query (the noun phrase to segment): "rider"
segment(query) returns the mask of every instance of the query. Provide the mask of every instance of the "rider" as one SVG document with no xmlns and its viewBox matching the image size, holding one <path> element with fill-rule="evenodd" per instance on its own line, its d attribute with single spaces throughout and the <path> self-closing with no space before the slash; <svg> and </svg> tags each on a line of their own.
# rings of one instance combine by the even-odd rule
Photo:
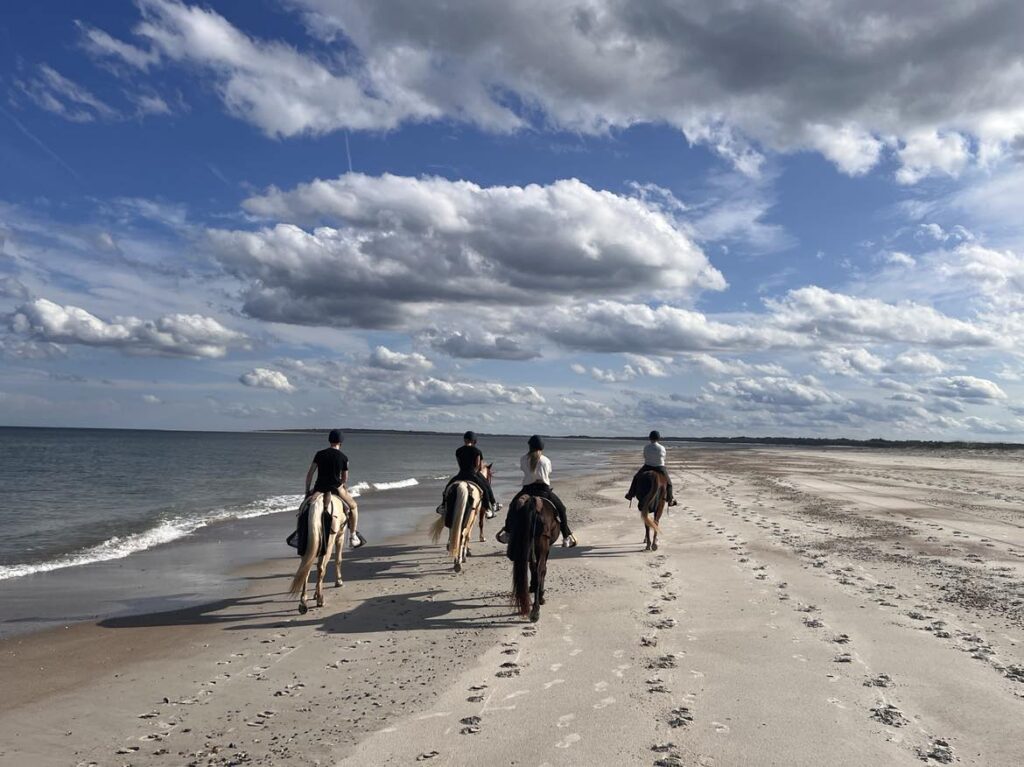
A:
<svg viewBox="0 0 1024 767">
<path fill-rule="evenodd" d="M 305 495 L 310 496 L 310 485 L 315 470 L 317 479 L 312 492 L 332 493 L 339 498 L 348 510 L 349 516 L 350 544 L 354 549 L 366 544 L 366 539 L 357 531 L 358 517 L 358 508 L 356 502 L 347 489 L 348 471 L 349 464 L 347 456 L 340 450 L 343 436 L 339 430 L 333 428 L 328 437 L 330 447 L 321 450 L 316 453 L 307 472 L 305 483 Z"/>
<path fill-rule="evenodd" d="M 551 488 L 550 477 L 552 466 L 550 459 L 543 455 L 544 445 L 543 440 L 536 434 L 528 439 L 529 452 L 520 458 L 520 467 L 523 472 L 523 487 L 509 505 L 504 527 L 498 532 L 497 540 L 502 543 L 507 543 L 508 539 L 507 529 L 510 523 L 512 514 L 520 497 L 527 495 L 542 497 L 550 501 L 556 511 L 563 540 L 563 546 L 574 547 L 577 543 L 568 526 L 566 509 L 565 505 Z"/>
<path fill-rule="evenodd" d="M 490 483 L 482 474 L 483 462 L 483 453 L 476 447 L 477 439 L 474 431 L 466 431 L 463 437 L 464 444 L 454 452 L 460 470 L 447 484 L 443 495 L 447 493 L 448 488 L 457 481 L 469 481 L 477 485 L 483 493 L 485 498 L 487 518 L 493 518 L 496 511 L 500 508 L 495 499 Z"/>
<path fill-rule="evenodd" d="M 639 476 L 646 471 L 651 470 L 661 473 L 667 479 L 667 497 L 669 506 L 674 506 L 678 504 L 674 498 L 672 481 L 667 471 L 665 464 L 666 448 L 660 444 L 661 434 L 655 430 L 650 432 L 649 437 L 650 442 L 644 448 L 644 465 L 634 476 L 625 498 L 632 501 L 636 494 L 636 486 Z"/>
</svg>

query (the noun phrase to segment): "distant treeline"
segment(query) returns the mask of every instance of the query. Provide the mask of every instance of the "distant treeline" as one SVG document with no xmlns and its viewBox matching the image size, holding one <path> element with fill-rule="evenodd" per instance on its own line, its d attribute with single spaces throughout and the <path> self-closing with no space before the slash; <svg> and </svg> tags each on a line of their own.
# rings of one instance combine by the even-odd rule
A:
<svg viewBox="0 0 1024 767">
<path fill-rule="evenodd" d="M 1003 442 L 944 441 L 918 440 L 891 440 L 880 438 L 863 440 L 844 438 L 780 437 L 703 437 L 665 436 L 662 441 L 696 442 L 700 443 L 832 447 L 953 449 L 1024 450 L 1024 444 Z M 461 432 L 457 433 L 440 431 L 353 428 L 342 430 L 350 433 L 416 434 L 450 436 L 461 436 Z M 567 435 L 549 435 L 557 438 L 574 439 L 647 441 L 646 436 L 627 435 L 623 436 L 598 437 L 582 434 Z M 324 432 L 323 428 L 305 429 L 276 429 L 264 431 L 280 432 L 317 433 Z M 477 432 L 482 436 L 499 437 L 524 437 L 528 435 Z"/>
</svg>

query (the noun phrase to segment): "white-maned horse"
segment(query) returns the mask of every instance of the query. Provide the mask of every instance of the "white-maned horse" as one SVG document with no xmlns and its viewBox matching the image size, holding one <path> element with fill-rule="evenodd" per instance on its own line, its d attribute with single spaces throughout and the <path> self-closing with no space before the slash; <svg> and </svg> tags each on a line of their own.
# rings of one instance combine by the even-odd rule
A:
<svg viewBox="0 0 1024 767">
<path fill-rule="evenodd" d="M 461 480 L 454 483 L 447 492 L 454 495 L 454 512 L 450 530 L 447 548 L 448 555 L 453 559 L 455 572 L 461 572 L 462 565 L 470 554 L 469 547 L 473 526 L 482 509 L 483 492 L 474 482 Z M 431 535 L 433 542 L 438 543 L 445 525 L 446 514 L 440 516 L 432 526 Z"/>
<path fill-rule="evenodd" d="M 341 585 L 341 567 L 344 532 L 348 517 L 341 498 L 329 493 L 316 492 L 307 500 L 308 510 L 306 550 L 291 584 L 289 594 L 300 597 L 298 611 L 302 614 L 307 612 L 306 590 L 309 574 L 315 560 L 317 568 L 316 586 L 314 594 L 317 608 L 324 605 L 323 585 L 329 561 L 333 551 L 335 557 L 336 587 Z M 330 513 L 331 524 L 328 530 L 324 530 L 322 517 L 325 507 Z M 324 542 L 322 554 L 320 545 Z"/>
</svg>

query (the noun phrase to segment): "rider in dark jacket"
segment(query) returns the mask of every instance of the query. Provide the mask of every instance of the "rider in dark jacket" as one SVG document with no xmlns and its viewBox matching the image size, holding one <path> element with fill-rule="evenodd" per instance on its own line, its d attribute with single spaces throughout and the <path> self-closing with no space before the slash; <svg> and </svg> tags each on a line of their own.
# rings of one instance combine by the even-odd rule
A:
<svg viewBox="0 0 1024 767">
<path fill-rule="evenodd" d="M 483 454 L 476 445 L 477 439 L 474 431 L 467 431 L 464 435 L 464 445 L 457 449 L 455 454 L 460 471 L 446 484 L 445 493 L 454 482 L 461 481 L 469 481 L 479 486 L 484 495 L 487 518 L 492 518 L 499 507 L 496 501 L 490 484 L 482 473 L 483 463 Z"/>
</svg>

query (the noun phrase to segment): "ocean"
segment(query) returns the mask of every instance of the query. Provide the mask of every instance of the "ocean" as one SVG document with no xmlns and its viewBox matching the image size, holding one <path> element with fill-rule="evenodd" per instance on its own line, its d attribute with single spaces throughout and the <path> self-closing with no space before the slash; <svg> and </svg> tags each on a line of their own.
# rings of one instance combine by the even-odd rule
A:
<svg viewBox="0 0 1024 767">
<path fill-rule="evenodd" d="M 282 540 L 291 529 L 312 454 L 326 445 L 326 432 L 254 432 L 238 433 L 0 427 L 0 636 L 66 621 L 191 604 L 225 590 L 225 573 L 259 558 L 290 555 Z M 437 502 L 445 480 L 456 471 L 454 452 L 462 443 L 458 435 L 351 432 L 342 447 L 350 460 L 350 488 L 360 496 L 360 530 L 373 542 L 413 529 Z M 559 478 L 600 471 L 617 451 L 640 452 L 641 443 L 630 441 L 547 438 L 556 490 Z M 526 437 L 482 437 L 479 444 L 488 462 L 494 462 L 496 495 L 504 505 L 519 487 L 518 459 L 526 449 Z M 42 588 L 50 597 L 45 601 L 36 598 Z"/>
</svg>

